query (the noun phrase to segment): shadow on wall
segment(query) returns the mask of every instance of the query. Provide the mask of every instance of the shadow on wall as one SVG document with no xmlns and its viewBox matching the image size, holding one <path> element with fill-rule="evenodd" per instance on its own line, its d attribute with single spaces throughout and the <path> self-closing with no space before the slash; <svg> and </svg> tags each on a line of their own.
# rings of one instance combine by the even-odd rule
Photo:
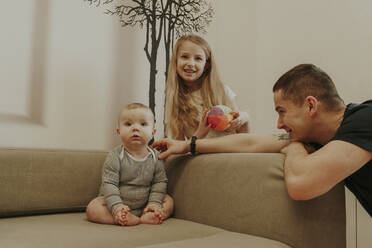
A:
<svg viewBox="0 0 372 248">
<path fill-rule="evenodd" d="M 46 57 L 48 34 L 49 1 L 39 0 L 35 0 L 33 30 L 32 34 L 33 36 L 31 40 L 32 44 L 31 45 L 32 49 L 30 61 L 30 94 L 28 108 L 28 115 L 6 114 L 0 114 L 0 121 L 2 122 L 31 123 L 44 126 L 45 125 L 44 114 L 44 98 L 46 63 Z"/>
</svg>

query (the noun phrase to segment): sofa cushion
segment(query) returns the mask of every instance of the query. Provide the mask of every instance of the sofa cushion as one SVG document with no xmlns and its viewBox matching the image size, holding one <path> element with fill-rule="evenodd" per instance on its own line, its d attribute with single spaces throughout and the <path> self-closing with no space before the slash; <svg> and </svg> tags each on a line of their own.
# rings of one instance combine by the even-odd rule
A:
<svg viewBox="0 0 372 248">
<path fill-rule="evenodd" d="M 0 230 L 1 236 L 0 243 L 0 247 L 11 247 L 24 248 L 29 247 L 48 248 L 52 247 L 59 248 L 73 247 L 76 248 L 86 248 L 99 247 L 122 248 L 150 246 L 151 247 L 245 247 L 249 244 L 255 244 L 250 247 L 263 247 L 267 248 L 276 247 L 290 247 L 275 241 L 244 234 L 233 233 L 225 230 L 189 221 L 174 218 L 170 218 L 160 225 L 141 225 L 130 227 L 98 224 L 92 223 L 87 221 L 84 213 L 68 213 L 63 214 L 54 214 L 34 216 L 6 218 L 0 219 Z"/>
<path fill-rule="evenodd" d="M 101 179 L 101 169 L 107 152 L 89 151 L 47 150 L 23 149 L 8 149 L 2 148 L 0 151 L 0 164 L 1 168 L 0 179 L 0 217 L 47 213 L 78 211 L 84 210 L 90 200 L 97 196 Z"/>
<path fill-rule="evenodd" d="M 224 231 L 216 234 L 200 238 L 184 240 L 166 243 L 147 246 L 144 248 L 192 248 L 190 247 L 199 248 L 243 248 L 247 247 L 262 248 L 290 248 L 290 246 L 286 245 L 281 242 L 259 237 L 246 234 L 242 234 L 233 232 Z"/>
</svg>

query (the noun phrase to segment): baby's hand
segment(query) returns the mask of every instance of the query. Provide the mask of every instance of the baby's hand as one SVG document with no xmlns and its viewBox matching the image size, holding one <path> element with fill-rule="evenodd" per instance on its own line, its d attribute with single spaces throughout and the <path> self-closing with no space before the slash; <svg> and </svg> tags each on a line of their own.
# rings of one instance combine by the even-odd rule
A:
<svg viewBox="0 0 372 248">
<path fill-rule="evenodd" d="M 126 216 L 130 210 L 129 206 L 123 205 L 115 209 L 114 216 L 114 220 L 116 224 L 125 225 L 126 223 Z"/>
</svg>

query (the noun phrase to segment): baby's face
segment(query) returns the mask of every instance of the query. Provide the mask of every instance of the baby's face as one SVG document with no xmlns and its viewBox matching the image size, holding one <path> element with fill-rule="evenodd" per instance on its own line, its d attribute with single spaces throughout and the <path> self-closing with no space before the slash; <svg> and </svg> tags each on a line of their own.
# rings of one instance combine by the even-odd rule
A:
<svg viewBox="0 0 372 248">
<path fill-rule="evenodd" d="M 154 124 L 154 120 L 152 112 L 150 110 L 142 108 L 135 109 L 127 109 L 123 110 L 120 116 L 119 122 L 119 126 L 117 132 L 120 136 L 122 143 L 126 146 L 134 148 L 137 147 L 146 146 L 151 139 L 155 133 Z"/>
</svg>

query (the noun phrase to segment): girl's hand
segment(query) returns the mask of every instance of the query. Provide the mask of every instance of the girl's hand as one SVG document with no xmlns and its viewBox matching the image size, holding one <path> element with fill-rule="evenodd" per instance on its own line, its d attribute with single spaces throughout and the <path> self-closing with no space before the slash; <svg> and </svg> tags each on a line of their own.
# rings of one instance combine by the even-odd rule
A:
<svg viewBox="0 0 372 248">
<path fill-rule="evenodd" d="M 153 142 L 152 147 L 161 152 L 158 157 L 158 158 L 163 160 L 165 161 L 169 155 L 176 154 L 183 154 L 188 152 L 190 147 L 190 141 L 186 141 L 174 140 L 168 138 Z"/>
<path fill-rule="evenodd" d="M 232 116 L 233 114 L 233 119 L 231 120 L 229 124 L 230 124 L 228 129 L 235 129 L 242 125 L 240 118 L 239 119 L 240 115 L 239 112 L 231 112 Z"/>
<path fill-rule="evenodd" d="M 232 112 L 233 116 L 233 120 L 231 122 L 230 120 L 230 125 L 229 129 L 236 129 L 243 125 L 244 123 L 248 121 L 245 114 L 247 113 L 245 112 Z"/>
<path fill-rule="evenodd" d="M 230 123 L 229 129 L 239 129 L 236 131 L 241 132 L 248 132 L 248 123 L 249 117 L 247 112 L 232 112 L 233 116 L 233 119 Z M 243 130 L 240 130 L 241 129 Z"/>
<path fill-rule="evenodd" d="M 209 112 L 209 110 L 205 110 L 203 113 L 202 117 L 199 123 L 199 125 L 197 129 L 194 134 L 198 139 L 201 139 L 205 137 L 209 132 L 211 128 L 210 124 L 208 124 L 207 119 L 208 119 L 207 116 Z"/>
</svg>

